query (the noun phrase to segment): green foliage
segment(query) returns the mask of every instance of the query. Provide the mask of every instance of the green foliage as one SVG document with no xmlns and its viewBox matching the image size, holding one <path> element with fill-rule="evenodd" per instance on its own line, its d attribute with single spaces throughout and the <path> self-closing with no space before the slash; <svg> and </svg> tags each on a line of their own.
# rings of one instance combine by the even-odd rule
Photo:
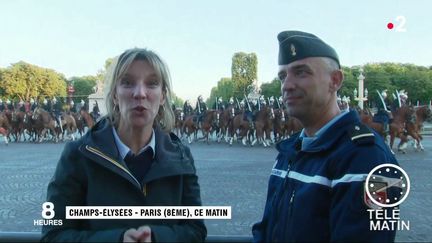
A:
<svg viewBox="0 0 432 243">
<path fill-rule="evenodd" d="M 85 76 L 81 77 L 71 77 L 69 81 L 73 84 L 75 91 L 73 95 L 73 99 L 75 103 L 82 101 L 80 100 L 82 99 L 86 101 L 87 97 L 95 92 L 94 87 L 96 86 L 97 82 L 97 76 Z"/>
<path fill-rule="evenodd" d="M 274 96 L 275 98 L 281 96 L 281 81 L 278 79 L 280 78 L 275 78 L 269 83 L 263 83 L 260 88 L 261 88 L 261 94 L 265 96 L 265 97 L 269 97 Z"/>
<path fill-rule="evenodd" d="M 3 95 L 17 100 L 21 99 L 28 100 L 33 97 L 43 97 L 66 96 L 66 84 L 64 76 L 50 69 L 43 68 L 20 61 L 1 71 L 1 82 L 0 88 Z"/>
<path fill-rule="evenodd" d="M 432 96 L 432 70 L 429 68 L 421 66 L 416 66 L 412 64 L 386 63 L 370 63 L 363 66 L 364 71 L 363 75 L 365 76 L 364 87 L 368 89 L 368 103 L 375 104 L 380 102 L 376 89 L 380 92 L 385 89 L 388 91 L 389 99 L 393 101 L 393 95 L 396 90 L 404 90 L 408 92 L 409 99 L 414 105 L 418 100 L 422 104 L 427 104 Z M 345 78 L 343 86 L 338 93 L 342 96 L 350 96 L 353 101 L 353 90 L 358 87 L 359 66 L 355 66 L 353 67 L 343 67 Z"/>
<path fill-rule="evenodd" d="M 114 60 L 114 58 L 108 58 L 105 62 L 104 68 L 99 70 L 98 71 L 96 76 L 98 80 L 104 81 L 105 80 L 105 76 L 107 72 Z"/>
<path fill-rule="evenodd" d="M 172 93 L 172 98 L 171 96 L 172 102 L 174 102 L 175 107 L 178 108 L 182 108 L 184 103 L 184 100 L 180 98 L 174 93 Z"/>
<path fill-rule="evenodd" d="M 238 52 L 233 55 L 232 62 L 232 69 L 231 67 L 232 75 L 232 79 L 234 82 L 234 96 L 238 97 L 242 97 L 247 91 L 247 87 L 253 83 L 257 78 L 257 67 L 258 63 L 256 54 L 252 53 L 248 54 L 243 52 Z"/>
<path fill-rule="evenodd" d="M 207 104 L 212 106 L 217 98 L 222 97 L 223 101 L 228 101 L 231 96 L 235 97 L 234 93 L 234 89 L 235 85 L 232 79 L 228 78 L 221 78 L 219 82 L 218 80 L 217 86 L 212 88 L 209 99 L 206 102 Z"/>
</svg>

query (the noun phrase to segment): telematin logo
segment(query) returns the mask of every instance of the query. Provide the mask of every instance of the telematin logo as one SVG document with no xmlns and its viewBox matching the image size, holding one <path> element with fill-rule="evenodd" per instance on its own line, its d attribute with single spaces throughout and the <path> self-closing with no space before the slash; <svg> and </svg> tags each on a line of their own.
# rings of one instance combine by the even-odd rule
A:
<svg viewBox="0 0 432 243">
<path fill-rule="evenodd" d="M 401 220 L 400 215 L 400 211 L 398 207 L 407 197 L 410 191 L 410 180 L 407 173 L 399 166 L 392 164 L 384 164 L 374 167 L 366 178 L 365 187 L 365 204 L 371 208 L 367 210 L 369 212 L 370 224 L 370 231 L 397 230 L 410 230 L 410 222 L 408 221 Z"/>
<path fill-rule="evenodd" d="M 43 219 L 38 220 L 34 220 L 34 225 L 36 226 L 50 225 L 61 226 L 63 223 L 61 219 L 52 219 L 55 217 L 54 204 L 51 202 L 44 202 L 42 205 L 42 210 L 41 214 Z"/>
</svg>

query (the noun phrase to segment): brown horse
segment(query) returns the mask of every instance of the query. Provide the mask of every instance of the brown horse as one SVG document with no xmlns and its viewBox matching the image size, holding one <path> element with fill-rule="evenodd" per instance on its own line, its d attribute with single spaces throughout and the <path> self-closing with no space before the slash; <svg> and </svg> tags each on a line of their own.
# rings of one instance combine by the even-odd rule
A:
<svg viewBox="0 0 432 243">
<path fill-rule="evenodd" d="M 94 126 L 95 122 L 93 118 L 85 109 L 81 109 L 80 111 L 80 115 L 81 115 L 84 121 L 86 126 L 87 126 L 89 130 L 90 129 Z"/>
<path fill-rule="evenodd" d="M 228 107 L 221 112 L 219 112 L 219 121 L 217 135 L 218 142 L 219 142 L 225 137 L 228 132 L 229 128 L 230 127 L 236 114 L 235 113 L 235 109 L 233 105 L 229 105 Z"/>
<path fill-rule="evenodd" d="M 84 121 L 82 116 L 81 116 L 80 112 L 74 113 L 76 112 L 70 112 L 70 114 L 74 117 L 76 125 L 78 132 L 80 135 L 81 138 L 85 131 L 85 121 Z"/>
<path fill-rule="evenodd" d="M 9 121 L 5 113 L 4 112 L 0 112 L 0 133 L 4 138 L 5 144 L 8 145 L 8 137 L 10 129 L 11 129 Z"/>
<path fill-rule="evenodd" d="M 195 115 L 190 115 L 185 118 L 185 119 L 182 126 L 182 130 L 183 134 L 185 134 L 188 140 L 189 144 L 192 143 L 192 142 L 194 138 L 190 135 L 193 134 L 194 134 L 195 140 L 197 137 L 198 125 L 196 121 L 197 121 L 197 116 Z"/>
<path fill-rule="evenodd" d="M 181 109 L 178 109 L 174 110 L 175 119 L 174 132 L 180 139 L 183 135 L 182 126 L 183 126 L 184 118 L 184 114 L 182 110 Z"/>
<path fill-rule="evenodd" d="M 208 145 L 209 143 L 209 136 L 211 133 L 212 132 L 217 130 L 218 129 L 219 119 L 220 118 L 219 114 L 217 110 L 207 110 L 204 115 L 203 118 L 202 122 L 201 129 L 203 136 L 203 137 L 206 141 Z"/>
<path fill-rule="evenodd" d="M 15 139 L 15 141 L 19 142 L 24 133 L 25 126 L 25 122 L 27 118 L 26 116 L 27 116 L 25 112 L 17 111 L 13 111 L 11 114 L 11 124 L 12 130 L 11 132 Z M 24 135 L 24 139 L 25 141 L 25 137 Z"/>
<path fill-rule="evenodd" d="M 420 137 L 414 126 L 415 122 L 415 111 L 413 107 L 407 106 L 402 106 L 392 113 L 394 118 L 392 124 L 393 125 L 397 125 L 397 128 L 399 128 L 398 133 L 390 131 L 390 148 L 394 147 L 393 146 L 394 140 L 398 136 L 401 140 L 398 146 L 398 150 L 404 153 L 407 146 L 407 142 L 408 140 L 407 135 L 411 135 L 416 141 L 420 142 Z M 403 132 L 399 131 L 402 127 Z"/>
<path fill-rule="evenodd" d="M 270 146 L 271 142 L 271 138 L 270 134 L 273 129 L 273 121 L 275 117 L 274 109 L 267 106 L 262 106 L 260 110 L 256 113 L 255 125 L 256 131 L 256 139 L 251 143 L 252 147 L 257 141 L 265 147 Z"/>
<path fill-rule="evenodd" d="M 406 128 L 408 135 L 410 135 L 415 140 L 414 147 L 417 151 L 419 149 L 424 152 L 424 148 L 421 142 L 423 138 L 421 134 L 420 133 L 423 127 L 423 122 L 427 121 L 431 122 L 432 118 L 432 112 L 430 107 L 426 106 L 420 106 L 415 109 L 414 120 L 412 119 L 406 123 Z"/>
<path fill-rule="evenodd" d="M 252 120 L 250 121 L 244 119 L 245 115 L 245 110 L 241 110 L 233 119 L 231 125 L 229 126 L 228 133 L 230 134 L 229 145 L 231 146 L 235 135 L 237 139 L 241 139 L 243 145 L 246 146 L 247 144 L 248 134 L 253 134 L 253 129 L 254 125 Z"/>
<path fill-rule="evenodd" d="M 399 148 L 405 143 L 407 142 L 407 138 L 404 134 L 405 121 L 406 119 L 399 115 L 393 115 L 394 119 L 389 125 L 389 129 L 390 141 L 389 146 L 391 150 L 393 146 L 395 137 L 399 137 L 401 141 L 397 148 Z M 379 122 L 373 122 L 373 115 L 371 111 L 367 108 L 365 110 L 357 109 L 357 111 L 359 114 L 361 122 L 374 130 L 384 139 L 386 143 L 388 143 L 387 138 L 387 134 L 384 128 L 384 124 Z"/>
<path fill-rule="evenodd" d="M 275 113 L 275 118 L 273 123 L 274 129 L 274 133 L 275 141 L 279 141 L 283 139 L 287 138 L 293 134 L 301 130 L 303 127 L 300 121 L 297 119 L 293 117 L 288 116 L 288 114 L 286 110 L 282 109 L 277 109 L 273 112 Z"/>
<path fill-rule="evenodd" d="M 75 138 L 74 134 L 77 130 L 77 127 L 75 119 L 71 114 L 64 113 L 60 116 L 62 116 L 61 123 L 62 121 L 62 131 L 59 132 L 62 134 L 62 140 L 64 140 L 65 134 L 66 132 L 67 134 L 67 135 L 71 136 L 71 138 L 74 142 Z"/>
<path fill-rule="evenodd" d="M 38 107 L 34 110 L 32 118 L 35 122 L 34 125 L 37 135 L 39 138 L 39 142 L 42 142 L 42 140 L 45 136 L 47 131 L 50 131 L 56 142 L 58 142 L 58 134 L 56 130 L 56 122 L 48 112 L 43 109 L 39 107 Z"/>
</svg>

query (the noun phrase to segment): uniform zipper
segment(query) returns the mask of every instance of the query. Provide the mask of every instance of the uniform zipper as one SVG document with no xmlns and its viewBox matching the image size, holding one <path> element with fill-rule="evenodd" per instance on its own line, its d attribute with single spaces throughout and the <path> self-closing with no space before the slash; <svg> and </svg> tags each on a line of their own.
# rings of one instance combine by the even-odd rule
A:
<svg viewBox="0 0 432 243">
<path fill-rule="evenodd" d="M 293 215 L 292 214 L 293 207 L 293 203 L 295 196 L 295 190 L 294 188 L 290 198 L 289 205 L 289 216 Z"/>
<path fill-rule="evenodd" d="M 129 171 L 129 170 L 124 167 L 119 163 L 115 160 L 105 154 L 99 150 L 95 148 L 88 145 L 86 145 L 85 148 L 90 152 L 100 157 L 101 157 L 110 162 L 125 172 L 129 175 L 130 175 L 133 180 L 134 178 L 134 180 L 141 189 L 141 185 L 138 181 Z M 147 191 L 146 185 L 145 183 L 142 187 L 142 191 L 144 195 L 145 197 L 147 193 Z"/>
</svg>

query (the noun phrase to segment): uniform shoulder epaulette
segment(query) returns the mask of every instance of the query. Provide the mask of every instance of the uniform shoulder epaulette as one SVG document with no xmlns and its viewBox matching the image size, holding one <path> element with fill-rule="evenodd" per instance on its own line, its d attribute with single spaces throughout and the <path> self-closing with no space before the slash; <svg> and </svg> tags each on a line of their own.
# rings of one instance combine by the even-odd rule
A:
<svg viewBox="0 0 432 243">
<path fill-rule="evenodd" d="M 363 124 L 353 124 L 348 130 L 348 134 L 350 137 L 351 141 L 355 142 L 356 143 L 373 143 L 375 139 L 375 135 L 374 134 L 370 128 Z"/>
</svg>

